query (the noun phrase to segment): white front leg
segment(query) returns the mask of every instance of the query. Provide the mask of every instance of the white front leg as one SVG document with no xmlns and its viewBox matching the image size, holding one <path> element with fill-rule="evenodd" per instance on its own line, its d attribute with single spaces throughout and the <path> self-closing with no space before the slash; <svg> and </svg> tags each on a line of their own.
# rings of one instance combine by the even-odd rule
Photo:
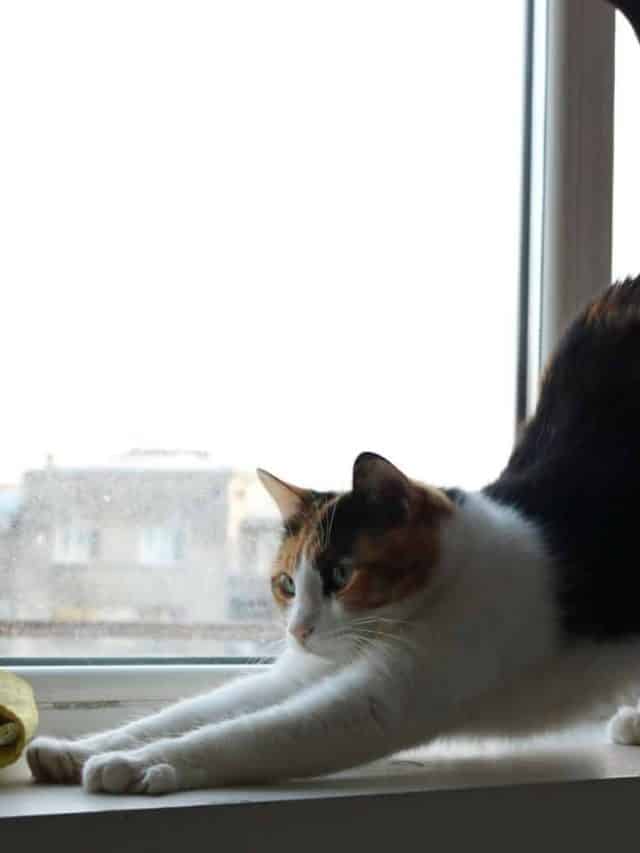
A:
<svg viewBox="0 0 640 853">
<path fill-rule="evenodd" d="M 377 759 L 415 742 L 415 731 L 410 734 L 407 721 L 410 696 L 402 694 L 402 686 L 372 671 L 369 665 L 363 662 L 353 665 L 332 677 L 330 682 L 315 684 L 279 705 L 215 725 L 208 725 L 173 740 L 166 739 L 132 751 L 108 753 L 91 758 L 84 767 L 83 782 L 89 791 L 160 793 L 178 790 L 244 783 L 261 783 L 284 778 L 313 776 L 336 771 Z"/>
<path fill-rule="evenodd" d="M 288 652 L 267 672 L 239 678 L 229 684 L 202 695 L 181 701 L 158 712 L 115 729 L 73 741 L 39 736 L 30 745 L 27 751 L 27 759 L 34 777 L 41 781 L 78 782 L 83 765 L 92 755 L 117 750 L 130 750 L 158 739 L 175 737 L 191 730 L 253 712 L 282 702 L 328 670 L 327 664 L 316 658 Z"/>
</svg>

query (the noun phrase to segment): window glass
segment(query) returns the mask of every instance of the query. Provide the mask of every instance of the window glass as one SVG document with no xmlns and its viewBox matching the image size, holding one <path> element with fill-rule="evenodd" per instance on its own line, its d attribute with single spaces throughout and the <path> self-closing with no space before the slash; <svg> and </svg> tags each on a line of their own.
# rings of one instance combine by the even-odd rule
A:
<svg viewBox="0 0 640 853">
<path fill-rule="evenodd" d="M 353 459 L 361 450 L 377 450 L 418 479 L 475 488 L 497 475 L 509 454 L 514 431 L 524 36 L 524 2 L 429 4 L 416 0 L 116 0 L 26 0 L 0 6 L 0 254 L 3 429 L 0 447 L 0 656 L 222 656 L 268 654 L 280 634 L 267 579 L 279 523 L 253 472 L 258 465 L 289 481 L 318 489 L 347 489 Z"/>
<path fill-rule="evenodd" d="M 148 564 L 163 564 L 174 563 L 182 559 L 184 554 L 184 532 L 180 527 L 164 526 L 142 527 L 140 539 L 140 562 Z"/>
<path fill-rule="evenodd" d="M 619 279 L 640 274 L 640 245 L 638 219 L 638 199 L 640 195 L 640 114 L 638 92 L 640 77 L 640 44 L 631 26 L 621 13 L 616 13 L 615 108 L 614 143 L 613 270 L 613 279 Z"/>
<path fill-rule="evenodd" d="M 53 562 L 60 564 L 74 563 L 79 564 L 87 564 L 90 560 L 99 558 L 99 548 L 100 530 L 94 527 L 92 522 L 77 522 L 58 524 L 54 527 L 53 542 Z M 43 544 L 38 542 L 36 537 L 36 544 Z"/>
</svg>

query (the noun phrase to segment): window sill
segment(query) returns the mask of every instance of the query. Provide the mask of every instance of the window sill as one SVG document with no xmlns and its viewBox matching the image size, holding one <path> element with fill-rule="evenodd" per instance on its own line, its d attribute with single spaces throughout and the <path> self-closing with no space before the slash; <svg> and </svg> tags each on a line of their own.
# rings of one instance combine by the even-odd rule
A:
<svg viewBox="0 0 640 853">
<path fill-rule="evenodd" d="M 214 830 L 217 850 L 272 851 L 344 849 L 390 850 L 402 837 L 402 853 L 425 848 L 425 839 L 441 843 L 435 849 L 456 850 L 489 839 L 494 850 L 523 850 L 523 826 L 527 840 L 537 838 L 535 850 L 552 840 L 554 849 L 559 849 L 558 831 L 567 830 L 568 849 L 589 848 L 594 839 L 600 839 L 600 851 L 608 849 L 611 838 L 598 836 L 598 821 L 603 822 L 601 805 L 608 802 L 606 823 L 619 829 L 626 821 L 635 834 L 636 803 L 640 795 L 640 749 L 606 744 L 602 725 L 574 728 L 565 734 L 506 741 L 470 740 L 440 743 L 331 777 L 262 787 L 186 792 L 160 798 L 84 794 L 80 788 L 32 784 L 25 760 L 0 773 L 0 834 L 7 847 L 12 837 L 25 849 L 49 843 L 51 831 L 65 832 L 65 851 L 176 851 L 176 845 L 209 843 Z M 42 733 L 61 736 L 78 735 L 116 725 L 180 697 L 214 688 L 231 677 L 256 671 L 256 666 L 163 666 L 39 667 L 12 668 L 29 679 L 38 697 Z"/>
<path fill-rule="evenodd" d="M 22 844 L 45 843 L 54 828 L 65 833 L 65 851 L 149 849 L 163 851 L 216 838 L 216 848 L 225 851 L 315 850 L 338 849 L 388 850 L 402 838 L 402 851 L 425 850 L 426 839 L 438 849 L 457 850 L 490 840 L 494 850 L 538 849 L 544 843 L 558 849 L 564 832 L 569 840 L 568 849 L 609 849 L 612 830 L 636 832 L 637 801 L 640 794 L 640 749 L 604 744 L 601 727 L 575 730 L 566 736 L 500 744 L 482 742 L 434 746 L 331 777 L 272 786 L 178 793 L 162 798 L 86 794 L 79 788 L 32 784 L 24 759 L 0 775 L 0 833 L 7 847 L 12 839 Z"/>
</svg>

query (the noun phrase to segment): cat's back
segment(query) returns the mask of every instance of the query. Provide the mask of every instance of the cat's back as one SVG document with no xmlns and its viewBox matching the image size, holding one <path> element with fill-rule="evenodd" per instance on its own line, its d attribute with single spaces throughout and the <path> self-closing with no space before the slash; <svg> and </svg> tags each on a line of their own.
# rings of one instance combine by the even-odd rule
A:
<svg viewBox="0 0 640 853">
<path fill-rule="evenodd" d="M 612 286 L 581 313 L 566 331 L 544 375 L 538 405 L 500 478 L 484 490 L 493 498 L 516 507 L 539 526 L 557 564 L 557 590 L 566 631 L 595 638 L 611 638 L 640 633 L 640 556 L 637 545 L 640 526 L 640 277 Z"/>
<path fill-rule="evenodd" d="M 538 405 L 534 417 L 525 429 L 508 465 L 509 472 L 529 470 L 531 466 L 546 462 L 557 454 L 563 458 L 570 452 L 598 448 L 600 458 L 611 458 L 622 453 L 638 456 L 640 452 L 640 440 L 635 430 L 640 423 L 640 277 L 610 287 L 580 313 L 560 340 L 557 350 L 543 374 Z M 582 462 L 587 465 L 590 461 L 582 454 Z"/>
</svg>

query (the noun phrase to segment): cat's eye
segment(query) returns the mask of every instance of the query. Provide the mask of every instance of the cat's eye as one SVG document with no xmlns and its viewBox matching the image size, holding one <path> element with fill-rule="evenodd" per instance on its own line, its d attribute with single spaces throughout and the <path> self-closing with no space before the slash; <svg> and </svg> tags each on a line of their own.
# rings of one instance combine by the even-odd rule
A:
<svg viewBox="0 0 640 853">
<path fill-rule="evenodd" d="M 282 595 L 286 598 L 293 598 L 295 595 L 295 583 L 293 579 L 289 574 L 282 572 L 274 580 L 274 584 Z"/>
<path fill-rule="evenodd" d="M 353 572 L 353 566 L 351 562 L 345 560 L 335 565 L 333 569 L 332 576 L 333 585 L 337 589 L 342 589 L 349 581 Z"/>
</svg>

